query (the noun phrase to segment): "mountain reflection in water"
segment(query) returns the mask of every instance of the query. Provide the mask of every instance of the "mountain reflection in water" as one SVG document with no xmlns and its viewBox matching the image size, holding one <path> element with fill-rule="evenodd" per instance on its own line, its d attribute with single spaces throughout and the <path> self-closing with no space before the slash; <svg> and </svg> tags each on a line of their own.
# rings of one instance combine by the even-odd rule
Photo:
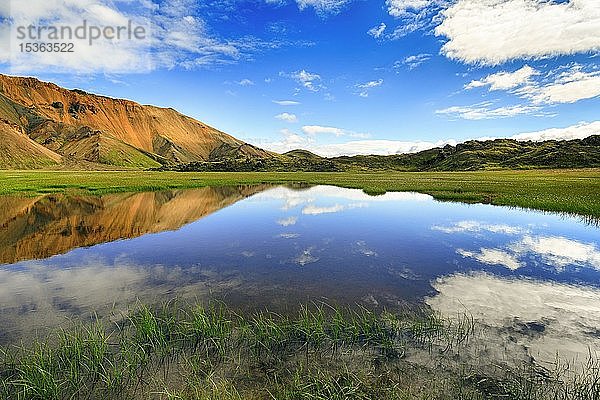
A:
<svg viewBox="0 0 600 400">
<path fill-rule="evenodd" d="M 146 234 L 178 229 L 183 226 L 230 205 L 240 200 L 266 189 L 267 185 L 252 186 L 212 187 L 189 190 L 177 190 L 157 192 L 111 194 L 103 196 L 79 196 L 60 194 L 49 195 L 32 198 L 0 197 L 0 264 L 13 263 L 24 260 L 45 258 L 55 255 L 65 253 L 75 248 L 90 246 L 122 239 L 134 238 Z"/>
</svg>

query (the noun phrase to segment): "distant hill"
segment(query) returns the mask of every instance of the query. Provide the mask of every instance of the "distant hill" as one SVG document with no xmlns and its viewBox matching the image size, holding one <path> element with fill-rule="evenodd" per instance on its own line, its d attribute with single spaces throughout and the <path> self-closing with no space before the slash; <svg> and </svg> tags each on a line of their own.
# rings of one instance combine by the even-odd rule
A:
<svg viewBox="0 0 600 400">
<path fill-rule="evenodd" d="M 508 139 L 501 139 L 485 141 L 470 141 L 454 146 L 448 145 L 442 148 L 436 148 L 412 154 L 403 154 L 388 156 L 369 156 L 339 157 L 330 159 L 344 169 L 362 168 L 373 169 L 386 169 L 416 171 L 459 171 L 501 169 L 574 168 L 583 168 L 600 167 L 600 135 L 595 135 L 581 140 L 559 141 L 554 140 L 541 142 L 519 141 Z"/>
<path fill-rule="evenodd" d="M 0 137 L 1 141 L 0 168 L 36 168 L 64 162 L 80 161 L 136 168 L 151 168 L 163 165 L 218 160 L 224 157 L 270 158 L 275 155 L 248 144 L 172 109 L 138 104 L 132 101 L 112 98 L 90 94 L 79 90 L 70 90 L 32 78 L 15 77 L 0 75 Z"/>
<path fill-rule="evenodd" d="M 495 169 L 586 168 L 600 167 L 600 134 L 581 140 L 530 142 L 502 139 L 486 141 L 469 141 L 458 145 L 432 149 L 410 154 L 400 154 L 387 156 L 367 155 L 324 158 L 305 150 L 294 150 L 277 157 L 269 159 L 224 159 L 217 162 L 199 162 L 175 166 L 175 169 L 186 171 L 345 171 L 378 170 L 417 171 L 462 171 Z"/>
</svg>

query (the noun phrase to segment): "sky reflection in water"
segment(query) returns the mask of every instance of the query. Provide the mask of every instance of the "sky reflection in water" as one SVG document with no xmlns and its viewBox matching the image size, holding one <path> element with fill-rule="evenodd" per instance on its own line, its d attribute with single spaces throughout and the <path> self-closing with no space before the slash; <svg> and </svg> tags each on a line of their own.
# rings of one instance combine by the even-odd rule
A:
<svg viewBox="0 0 600 400">
<path fill-rule="evenodd" d="M 301 188 L 261 187 L 210 188 L 147 194 L 122 194 L 91 198 L 43 197 L 35 199 L 1 199 L 0 220 L 6 229 L 0 236 L 0 254 L 3 262 L 22 261 L 0 267 L 0 340 L 12 341 L 28 332 L 64 324 L 66 317 L 89 317 L 93 311 L 106 316 L 113 309 L 124 309 L 137 300 L 158 301 L 174 298 L 199 299 L 218 298 L 245 311 L 267 307 L 280 311 L 293 310 L 298 304 L 321 299 L 333 303 L 395 308 L 422 302 L 450 316 L 468 311 L 495 332 L 500 346 L 494 352 L 507 352 L 506 342 L 516 348 L 507 351 L 546 359 L 558 350 L 572 357 L 587 354 L 588 347 L 600 350 L 600 230 L 575 218 L 493 206 L 435 202 L 427 194 L 393 193 L 372 197 L 358 190 L 322 186 Z"/>
</svg>

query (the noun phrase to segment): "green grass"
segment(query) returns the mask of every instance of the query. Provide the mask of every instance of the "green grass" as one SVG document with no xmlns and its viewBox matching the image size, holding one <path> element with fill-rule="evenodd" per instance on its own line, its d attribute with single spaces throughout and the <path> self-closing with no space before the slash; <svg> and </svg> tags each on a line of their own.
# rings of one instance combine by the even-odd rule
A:
<svg viewBox="0 0 600 400">
<path fill-rule="evenodd" d="M 265 312 L 241 317 L 222 304 L 190 305 L 172 302 L 156 308 L 140 305 L 110 325 L 73 326 L 43 341 L 26 346 L 6 348 L 0 351 L 0 398 L 17 400 L 108 399 L 243 399 L 310 400 L 489 399 L 539 400 L 596 399 L 600 392 L 600 375 L 597 364 L 591 363 L 581 372 L 569 375 L 568 369 L 557 368 L 558 373 L 530 365 L 489 371 L 479 371 L 461 361 L 460 354 L 476 327 L 471 317 L 465 316 L 453 322 L 424 310 L 376 314 L 364 308 L 336 308 L 323 304 L 304 305 L 296 315 L 284 316 Z"/>
<path fill-rule="evenodd" d="M 489 203 L 498 205 L 522 207 L 548 211 L 570 213 L 596 218 L 600 217 L 600 169 L 581 170 L 537 170 L 469 172 L 414 172 L 343 173 L 194 173 L 126 171 L 105 172 L 65 171 L 0 171 L 0 195 L 20 193 L 30 195 L 42 193 L 74 191 L 98 194 L 114 192 L 159 190 L 177 188 L 188 188 L 208 186 L 262 183 L 294 183 L 323 184 L 362 189 L 367 193 L 375 195 L 391 191 L 410 191 L 426 193 L 440 200 Z"/>
</svg>

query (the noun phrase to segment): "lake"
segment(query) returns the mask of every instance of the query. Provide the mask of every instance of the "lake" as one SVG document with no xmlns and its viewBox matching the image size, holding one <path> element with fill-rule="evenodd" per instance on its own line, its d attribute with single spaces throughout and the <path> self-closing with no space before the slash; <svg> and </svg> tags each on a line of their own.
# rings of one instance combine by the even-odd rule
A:
<svg viewBox="0 0 600 400">
<path fill-rule="evenodd" d="M 424 194 L 392 192 L 374 197 L 358 190 L 324 186 L 281 186 L 259 185 L 143 193 L 121 193 L 96 197 L 55 194 L 28 198 L 0 197 L 0 342 L 5 344 L 42 336 L 74 319 L 112 318 L 137 302 L 159 302 L 177 298 L 200 302 L 216 298 L 243 312 L 268 308 L 279 313 L 292 312 L 305 303 L 354 304 L 377 310 L 427 306 L 449 318 L 467 313 L 473 316 L 485 334 L 473 340 L 480 355 L 549 361 L 557 356 L 581 360 L 600 349 L 600 230 L 594 222 L 577 217 L 487 205 L 439 202 Z"/>
</svg>

